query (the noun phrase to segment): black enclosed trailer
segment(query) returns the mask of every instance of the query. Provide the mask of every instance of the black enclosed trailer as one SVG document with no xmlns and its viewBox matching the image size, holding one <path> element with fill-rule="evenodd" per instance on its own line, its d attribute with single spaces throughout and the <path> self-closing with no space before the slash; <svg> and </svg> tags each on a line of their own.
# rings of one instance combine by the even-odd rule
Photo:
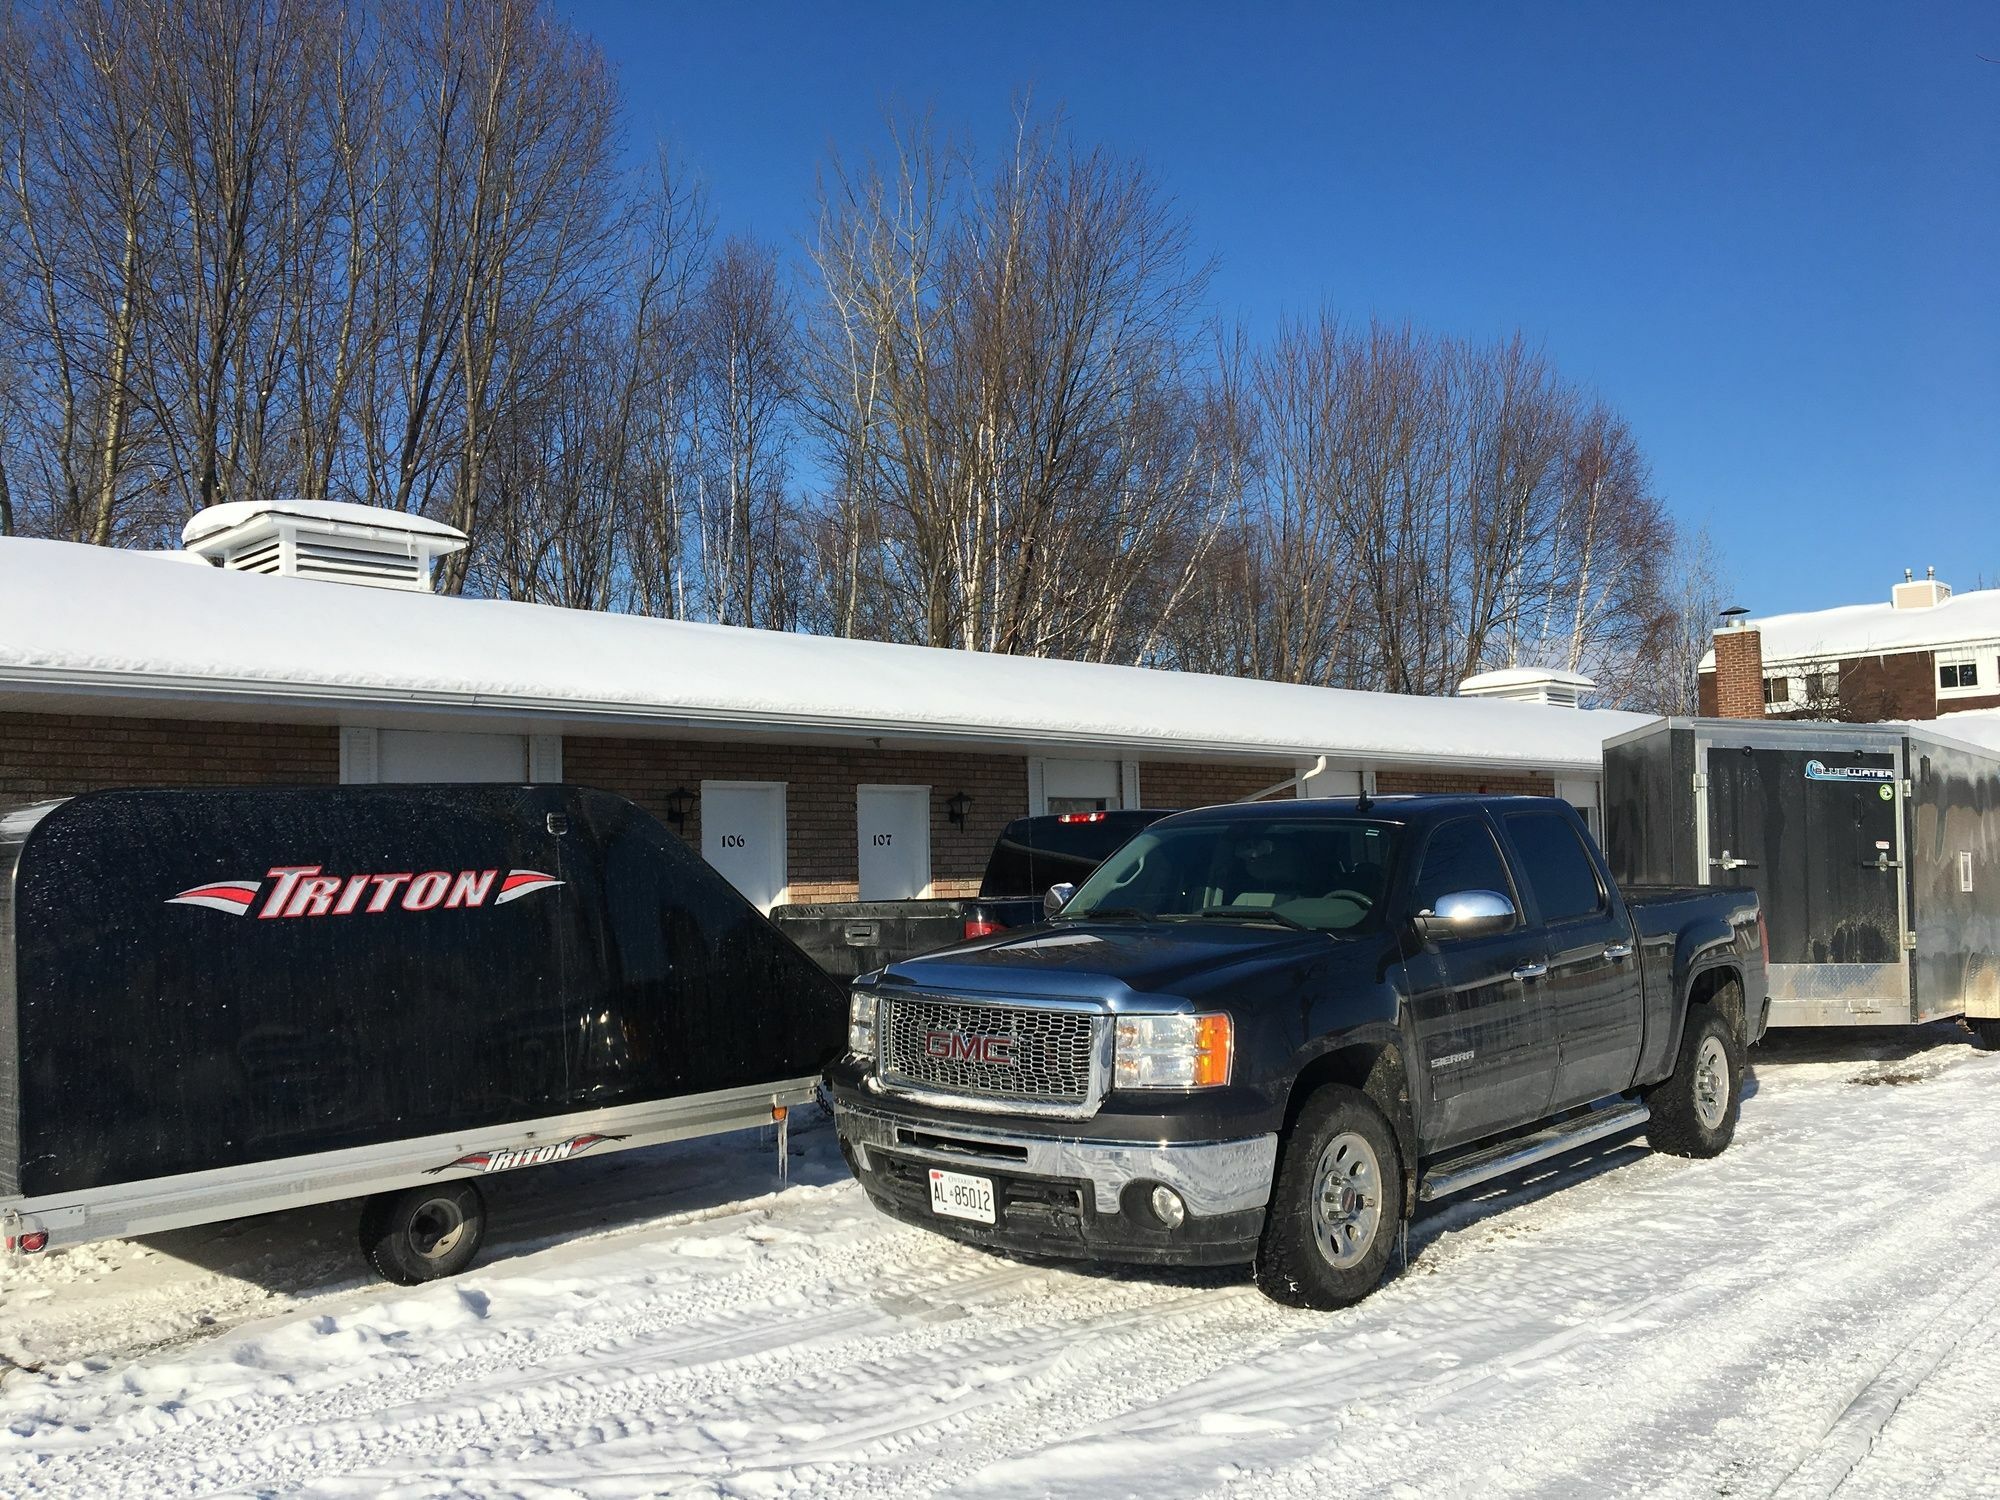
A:
<svg viewBox="0 0 2000 1500">
<path fill-rule="evenodd" d="M 2000 1033 L 2000 756 L 1921 727 L 1671 718 L 1606 742 L 1604 847 L 1619 882 L 1746 886 L 1758 890 L 1768 926 L 1773 1026 L 1888 1025 L 1967 1015 L 1982 1032 Z"/>
<path fill-rule="evenodd" d="M 12 1249 L 140 1233 L 321 1201 L 368 1196 L 363 1241 L 383 1274 L 411 1281 L 450 1272 L 470 1260 L 483 1223 L 476 1179 L 491 1173 L 771 1122 L 812 1097 L 814 1076 L 844 1042 L 845 993 L 706 864 L 638 807 L 604 792 L 557 786 L 373 786 L 342 789 L 113 790 L 0 815 L 0 1213 Z"/>
</svg>

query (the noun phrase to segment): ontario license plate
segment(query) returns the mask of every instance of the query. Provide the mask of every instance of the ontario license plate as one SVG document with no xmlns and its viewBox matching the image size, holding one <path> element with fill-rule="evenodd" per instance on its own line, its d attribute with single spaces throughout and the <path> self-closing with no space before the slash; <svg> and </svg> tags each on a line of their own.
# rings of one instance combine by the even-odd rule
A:
<svg viewBox="0 0 2000 1500">
<path fill-rule="evenodd" d="M 929 1175 L 932 1208 L 936 1214 L 992 1225 L 996 1223 L 994 1191 L 992 1179 L 931 1168 Z"/>
</svg>

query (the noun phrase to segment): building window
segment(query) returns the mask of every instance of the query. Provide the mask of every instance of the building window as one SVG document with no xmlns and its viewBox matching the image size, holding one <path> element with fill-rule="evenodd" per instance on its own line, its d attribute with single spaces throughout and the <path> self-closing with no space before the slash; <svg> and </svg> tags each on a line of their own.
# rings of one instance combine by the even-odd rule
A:
<svg viewBox="0 0 2000 1500">
<path fill-rule="evenodd" d="M 1764 678 L 1764 701 L 1766 706 L 1785 705 L 1790 704 L 1790 681 L 1786 676 Z"/>
<path fill-rule="evenodd" d="M 1808 701 L 1816 703 L 1832 702 L 1839 698 L 1839 677 L 1837 672 L 1826 671 L 1806 674 L 1805 680 L 1805 690 Z"/>
<path fill-rule="evenodd" d="M 1975 688 L 1979 685 L 1977 663 L 1970 661 L 1952 663 L 1944 663 L 1939 665 L 1939 685 L 1942 690 Z"/>
</svg>

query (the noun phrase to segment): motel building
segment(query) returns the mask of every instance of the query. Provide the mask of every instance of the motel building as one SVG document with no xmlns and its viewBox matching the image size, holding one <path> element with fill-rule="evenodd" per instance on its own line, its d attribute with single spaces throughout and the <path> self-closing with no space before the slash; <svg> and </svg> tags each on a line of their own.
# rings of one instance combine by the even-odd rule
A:
<svg viewBox="0 0 2000 1500">
<path fill-rule="evenodd" d="M 433 593 L 432 566 L 467 543 L 459 531 L 402 513 L 336 502 L 217 505 L 188 523 L 183 552 L 146 553 L 30 539 L 0 539 L 0 809 L 109 786 L 565 781 L 620 793 L 656 814 L 763 908 L 788 903 L 974 894 L 999 831 L 1019 815 L 1139 806 L 1184 808 L 1248 798 L 1467 791 L 1565 796 L 1596 826 L 1604 740 L 1646 722 L 1641 716 L 1575 706 L 1590 682 L 1572 674 L 1515 668 L 1469 680 L 1456 698 L 1420 698 L 753 630 Z"/>
</svg>

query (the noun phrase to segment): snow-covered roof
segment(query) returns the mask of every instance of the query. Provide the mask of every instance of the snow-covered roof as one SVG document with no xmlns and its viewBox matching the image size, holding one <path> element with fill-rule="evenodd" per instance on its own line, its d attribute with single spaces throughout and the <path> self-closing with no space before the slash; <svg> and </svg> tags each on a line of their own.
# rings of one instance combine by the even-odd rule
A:
<svg viewBox="0 0 2000 1500">
<path fill-rule="evenodd" d="M 1461 693 L 1555 683 L 1563 684 L 1586 690 L 1596 687 L 1594 680 L 1583 674 L 1553 667 L 1516 666 L 1488 671 L 1465 679 L 1460 686 Z"/>
<path fill-rule="evenodd" d="M 760 631 L 510 602 L 383 591 L 211 569 L 157 567 L 143 555 L 64 542 L 0 540 L 0 694 L 87 692 L 317 704 L 379 716 L 416 708 L 498 711 L 553 720 L 656 724 L 662 729 L 791 729 L 888 737 L 1293 759 L 1316 756 L 1479 767 L 1597 770 L 1604 739 L 1647 722 L 1641 715 L 1490 700 L 1394 696 L 1150 670 Z"/>
<path fill-rule="evenodd" d="M 1847 606 L 1746 620 L 1746 625 L 1759 631 L 1764 665 L 1825 661 L 1905 651 L 1940 649 L 2000 640 L 2000 588 L 1955 594 L 1930 607 L 1897 609 L 1888 603 Z M 1703 670 L 1713 668 L 1712 649 L 1702 660 Z"/>
<path fill-rule="evenodd" d="M 188 546 L 263 516 L 276 516 L 381 529 L 386 528 L 464 545 L 468 537 L 457 528 L 418 515 L 350 502 L 288 500 L 227 502 L 203 508 L 183 528 L 183 542 Z"/>
<path fill-rule="evenodd" d="M 1981 709 L 1947 713 L 1932 721 L 1915 721 L 1915 727 L 1930 729 L 1947 737 L 2000 753 L 2000 709 Z"/>
</svg>

